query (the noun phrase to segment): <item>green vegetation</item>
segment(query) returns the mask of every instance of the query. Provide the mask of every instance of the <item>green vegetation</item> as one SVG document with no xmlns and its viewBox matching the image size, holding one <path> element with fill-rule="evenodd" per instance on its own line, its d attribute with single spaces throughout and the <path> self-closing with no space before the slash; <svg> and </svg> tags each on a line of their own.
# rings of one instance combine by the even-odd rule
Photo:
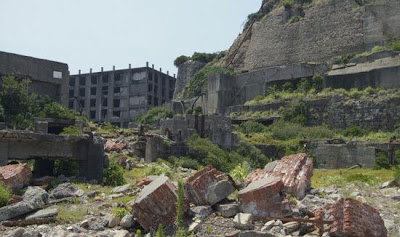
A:
<svg viewBox="0 0 400 237">
<path fill-rule="evenodd" d="M 190 157 L 180 157 L 170 156 L 168 159 L 169 162 L 175 167 L 180 167 L 192 169 L 196 170 L 201 168 L 201 166 L 199 162 L 197 160 L 189 158 Z"/>
<path fill-rule="evenodd" d="M 334 186 L 343 187 L 351 183 L 357 183 L 361 182 L 366 183 L 370 185 L 377 185 L 390 180 L 393 179 L 394 171 L 390 170 L 382 170 L 360 169 L 355 169 L 351 170 L 345 169 L 339 169 L 335 170 L 314 170 L 312 178 L 312 187 L 316 188 Z"/>
<path fill-rule="evenodd" d="M 33 127 L 33 118 L 36 117 L 60 118 L 67 119 L 73 119 L 77 118 L 77 114 L 67 109 L 47 96 L 39 96 L 35 94 L 28 94 L 27 88 L 30 83 L 30 80 L 23 80 L 19 82 L 12 76 L 2 77 L 2 89 L 0 92 L 0 121 L 4 121 L 9 126 L 15 129 L 29 129 Z"/>
<path fill-rule="evenodd" d="M 9 200 L 11 196 L 11 192 L 9 188 L 4 184 L 1 181 L 0 183 L 0 207 L 2 207 L 6 205 L 7 205 L 8 201 Z"/>
<path fill-rule="evenodd" d="M 270 160 L 262 154 L 260 150 L 255 147 L 251 144 L 245 141 L 241 141 L 236 144 L 231 151 L 224 150 L 214 144 L 209 140 L 204 138 L 200 138 L 196 133 L 186 142 L 189 148 L 189 157 L 196 160 L 201 165 L 211 165 L 221 171 L 228 172 L 233 169 L 236 165 L 240 164 L 244 161 L 248 162 L 253 168 L 262 168 Z"/>
<path fill-rule="evenodd" d="M 122 185 L 126 183 L 125 179 L 124 178 L 124 173 L 123 168 L 121 168 L 118 164 L 113 161 L 110 160 L 109 165 L 108 167 L 104 169 L 103 177 L 105 185 L 114 186 Z"/>
<path fill-rule="evenodd" d="M 282 0 L 281 2 L 281 6 L 284 6 L 286 10 L 287 9 L 291 9 L 294 5 L 294 1 L 292 0 Z"/>
<path fill-rule="evenodd" d="M 77 223 L 83 220 L 89 209 L 90 208 L 88 208 L 84 206 L 80 206 L 72 204 L 57 204 L 58 214 L 56 218 L 57 222 L 62 223 L 67 223 L 71 224 L 73 223 Z"/>
<path fill-rule="evenodd" d="M 398 182 L 400 182 L 400 165 L 398 165 L 394 167 L 394 179 Z"/>
<path fill-rule="evenodd" d="M 174 64 L 177 68 L 178 67 L 184 63 L 190 60 L 191 58 L 187 56 L 183 55 L 182 55 L 178 57 L 174 60 Z"/>
<path fill-rule="evenodd" d="M 300 21 L 302 17 L 300 16 L 291 16 L 287 22 L 289 24 L 295 23 Z"/>
<path fill-rule="evenodd" d="M 135 237 L 141 237 L 142 235 L 142 233 L 140 229 L 137 229 L 136 232 Z"/>
<path fill-rule="evenodd" d="M 125 216 L 129 214 L 129 211 L 127 209 L 119 207 L 117 207 L 112 210 L 112 214 L 120 218 L 121 219 Z"/>
<path fill-rule="evenodd" d="M 214 66 L 214 61 L 209 63 L 201 69 L 194 74 L 190 79 L 188 84 L 187 85 L 184 90 L 184 94 L 185 96 L 190 98 L 191 97 L 199 96 L 202 92 L 202 88 L 207 84 L 207 79 L 212 76 L 219 74 L 234 75 L 233 71 L 224 67 Z"/>
<path fill-rule="evenodd" d="M 388 45 L 388 48 L 394 51 L 400 51 L 400 41 L 396 41 L 391 43 Z"/>
<path fill-rule="evenodd" d="M 250 166 L 247 162 L 242 162 L 244 163 L 237 165 L 232 171 L 231 169 L 230 175 L 235 181 L 236 182 L 242 182 L 248 175 L 251 171 L 251 167 Z"/>
<path fill-rule="evenodd" d="M 80 136 L 84 134 L 79 130 L 79 128 L 73 125 L 70 126 L 67 127 L 66 126 L 60 134 L 62 136 Z"/>
<path fill-rule="evenodd" d="M 155 164 L 151 164 L 149 167 L 149 170 L 147 171 L 147 175 L 161 175 L 163 174 L 168 177 L 171 178 L 173 177 L 173 173 L 172 172 L 169 168 Z"/>
<path fill-rule="evenodd" d="M 156 237 L 164 237 L 163 228 L 161 223 L 160 223 L 156 232 Z"/>
<path fill-rule="evenodd" d="M 76 176 L 80 175 L 79 174 L 79 165 L 76 161 L 62 160 L 55 160 L 54 164 L 54 168 L 53 172 L 55 176 L 61 175 L 61 174 L 67 177 Z"/>
<path fill-rule="evenodd" d="M 182 55 L 178 57 L 174 60 L 174 65 L 177 67 L 190 60 L 206 63 L 212 62 L 214 60 L 218 60 L 225 56 L 226 51 L 220 51 L 222 52 L 210 53 L 206 53 L 194 52 L 194 53 L 191 57 L 183 55 Z"/>
<path fill-rule="evenodd" d="M 159 121 L 162 119 L 168 118 L 172 118 L 174 116 L 174 112 L 164 107 L 154 107 L 150 109 L 144 114 L 134 118 L 134 121 L 144 125 L 153 126 Z"/>
<path fill-rule="evenodd" d="M 246 29 L 256 22 L 260 21 L 266 14 L 265 13 L 258 11 L 260 12 L 253 13 L 248 15 L 247 20 L 244 26 L 244 29 Z"/>
</svg>

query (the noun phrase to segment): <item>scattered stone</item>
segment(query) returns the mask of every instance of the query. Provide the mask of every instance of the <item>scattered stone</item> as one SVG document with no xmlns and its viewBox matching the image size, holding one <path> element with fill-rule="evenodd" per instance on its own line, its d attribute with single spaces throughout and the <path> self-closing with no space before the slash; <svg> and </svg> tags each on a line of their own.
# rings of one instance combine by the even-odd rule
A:
<svg viewBox="0 0 400 237">
<path fill-rule="evenodd" d="M 397 183 L 395 179 L 388 181 L 379 186 L 380 189 L 390 188 L 396 186 Z"/>
<path fill-rule="evenodd" d="M 237 204 L 221 204 L 217 205 L 217 211 L 220 212 L 223 217 L 232 217 L 236 215 L 239 211 L 239 208 Z"/>
<path fill-rule="evenodd" d="M 274 237 L 276 236 L 270 233 L 260 231 L 248 230 L 246 231 L 241 231 L 239 237 Z"/>
<path fill-rule="evenodd" d="M 129 237 L 130 235 L 128 231 L 126 230 L 117 230 L 119 231 L 114 231 L 114 233 L 113 237 Z"/>
<path fill-rule="evenodd" d="M 266 178 L 254 181 L 245 188 L 238 193 L 238 197 L 239 207 L 240 211 L 253 214 L 255 218 L 270 217 L 283 217 L 289 215 L 291 211 L 288 200 L 283 197 L 282 198 L 283 184 L 279 178 L 274 177 Z"/>
<path fill-rule="evenodd" d="M 4 183 L 9 187 L 13 189 L 20 189 L 29 184 L 32 178 L 32 172 L 30 168 L 27 164 L 14 164 L 12 165 L 1 166 L 0 169 L 0 182 Z"/>
<path fill-rule="evenodd" d="M 46 191 L 39 187 L 28 187 L 28 188 L 23 196 L 23 201 L 17 203 L 9 206 L 5 206 L 0 208 L 0 221 L 8 220 L 37 210 L 41 208 L 48 203 L 48 195 Z"/>
<path fill-rule="evenodd" d="M 79 223 L 79 226 L 83 228 L 88 228 L 89 226 L 89 221 L 87 220 L 83 220 L 83 221 Z"/>
<path fill-rule="evenodd" d="M 276 222 L 275 220 L 271 220 L 271 221 L 266 222 L 262 228 L 261 231 L 265 232 L 266 231 L 270 230 L 274 225 L 275 227 L 275 222 Z"/>
<path fill-rule="evenodd" d="M 396 193 L 398 194 L 394 194 L 390 197 L 394 200 L 400 201 L 400 193 Z"/>
<path fill-rule="evenodd" d="M 341 199 L 331 207 L 330 212 L 334 219 L 334 223 L 330 227 L 330 235 L 337 236 L 351 236 L 370 237 L 387 236 L 387 231 L 384 225 L 384 221 L 379 214 L 379 212 L 367 204 L 351 199 Z"/>
<path fill-rule="evenodd" d="M 79 197 L 83 196 L 84 192 L 80 189 L 74 186 L 70 183 L 63 183 L 59 185 L 54 189 L 50 192 L 50 196 L 56 198 L 56 199 L 60 199 L 70 197 Z"/>
<path fill-rule="evenodd" d="M 132 188 L 130 184 L 126 184 L 126 185 L 119 186 L 114 188 L 112 191 L 114 193 L 125 193 L 131 190 Z"/>
<path fill-rule="evenodd" d="M 299 229 L 300 225 L 298 222 L 286 222 L 288 223 L 283 224 L 283 228 L 285 232 L 285 234 L 289 234 Z"/>
<path fill-rule="evenodd" d="M 99 193 L 100 195 L 100 191 L 96 190 L 88 193 L 87 192 L 87 196 L 90 198 L 92 198 L 98 195 Z"/>
<path fill-rule="evenodd" d="M 300 200 L 305 196 L 307 192 L 311 187 L 311 178 L 313 170 L 313 161 L 304 152 L 299 154 L 283 157 L 282 159 L 271 165 L 267 164 L 264 170 L 259 169 L 248 175 L 245 181 L 246 185 L 250 183 L 257 180 L 269 177 L 276 177 L 280 178 L 284 186 L 286 192 L 296 197 Z"/>
<path fill-rule="evenodd" d="M 239 230 L 234 230 L 236 231 L 232 231 L 228 233 L 225 233 L 225 237 L 238 237 L 240 235 L 241 231 Z"/>
<path fill-rule="evenodd" d="M 201 221 L 200 219 L 196 219 L 195 221 L 191 223 L 188 229 L 189 232 L 194 232 L 194 233 L 198 232 L 199 228 L 200 230 L 201 225 Z"/>
<path fill-rule="evenodd" d="M 113 228 L 120 224 L 120 218 L 118 216 L 112 215 L 108 215 L 105 217 L 108 223 L 107 222 L 107 227 L 112 228 Z"/>
<path fill-rule="evenodd" d="M 107 199 L 111 199 L 110 200 L 122 197 L 123 196 L 125 195 L 121 193 L 117 193 L 119 194 L 112 194 L 107 196 Z"/>
<path fill-rule="evenodd" d="M 106 218 L 100 218 L 93 221 L 94 222 L 89 222 L 89 230 L 102 231 L 103 231 L 108 224 L 109 219 L 108 221 Z"/>
<path fill-rule="evenodd" d="M 33 185 L 38 186 L 46 186 L 51 183 L 51 182 L 56 181 L 56 177 L 52 176 L 44 176 L 42 177 L 33 179 Z"/>
<path fill-rule="evenodd" d="M 254 229 L 253 219 L 253 215 L 249 213 L 238 213 L 234 218 L 233 220 L 236 228 L 238 229 L 245 230 L 249 230 Z"/>
<path fill-rule="evenodd" d="M 213 205 L 227 196 L 234 190 L 232 184 L 228 183 L 228 178 L 226 174 L 217 170 L 211 166 L 208 166 L 203 169 L 197 172 L 193 175 L 187 179 L 184 186 L 186 195 L 189 201 L 199 206 L 204 205 Z M 225 180 L 227 182 L 218 182 Z"/>
<path fill-rule="evenodd" d="M 23 233 L 24 235 L 25 230 L 23 228 L 19 228 L 13 231 L 8 235 L 11 237 L 22 237 Z"/>
<path fill-rule="evenodd" d="M 197 217 L 201 219 L 204 219 L 209 216 L 213 213 L 211 206 L 195 206 L 190 208 L 190 214 L 193 216 Z"/>
<path fill-rule="evenodd" d="M 150 180 L 152 179 L 146 177 L 146 178 L 139 179 L 136 183 L 136 186 L 141 188 L 142 187 L 147 185 L 151 183 L 153 180 Z"/>
<path fill-rule="evenodd" d="M 121 219 L 120 224 L 120 226 L 127 229 L 133 227 L 134 223 L 134 216 L 129 214 L 125 216 Z"/>
<path fill-rule="evenodd" d="M 132 206 L 132 210 L 133 214 L 137 219 L 141 226 L 147 231 L 153 231 L 157 229 L 159 224 L 162 224 L 165 229 L 172 226 L 175 220 L 176 208 L 175 208 L 177 197 L 176 188 L 167 176 L 161 176 L 150 184 L 144 187 L 140 194 L 137 197 L 135 201 Z"/>
<path fill-rule="evenodd" d="M 352 195 L 350 196 L 357 197 L 361 196 L 363 195 L 359 192 L 354 192 L 350 194 Z"/>
<path fill-rule="evenodd" d="M 22 235 L 22 237 L 40 237 L 40 235 L 41 237 L 40 232 L 36 231 L 32 230 L 34 231 L 25 231 Z"/>
<path fill-rule="evenodd" d="M 58 209 L 56 208 L 47 208 L 49 209 L 45 209 L 37 211 L 37 212 L 26 217 L 25 220 L 28 220 L 40 218 L 46 218 L 56 216 L 58 213 Z"/>
</svg>

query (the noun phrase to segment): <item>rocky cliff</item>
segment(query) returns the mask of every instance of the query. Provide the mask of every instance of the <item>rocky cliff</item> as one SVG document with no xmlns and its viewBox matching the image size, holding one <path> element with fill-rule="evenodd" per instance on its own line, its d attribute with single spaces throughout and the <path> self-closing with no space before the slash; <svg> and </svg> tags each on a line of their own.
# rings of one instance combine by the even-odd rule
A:
<svg viewBox="0 0 400 237">
<path fill-rule="evenodd" d="M 258 14 L 266 15 L 258 21 L 249 25 L 235 41 L 224 58 L 219 61 L 219 65 L 233 68 L 237 71 L 250 70 L 273 66 L 305 62 L 325 62 L 336 56 L 352 52 L 362 52 L 376 45 L 381 45 L 390 40 L 400 39 L 400 0 L 377 0 L 373 1 L 367 0 L 362 2 L 353 0 L 319 0 L 306 4 L 299 4 L 304 1 L 294 1 L 298 4 L 286 6 L 275 0 L 265 0 Z"/>
</svg>

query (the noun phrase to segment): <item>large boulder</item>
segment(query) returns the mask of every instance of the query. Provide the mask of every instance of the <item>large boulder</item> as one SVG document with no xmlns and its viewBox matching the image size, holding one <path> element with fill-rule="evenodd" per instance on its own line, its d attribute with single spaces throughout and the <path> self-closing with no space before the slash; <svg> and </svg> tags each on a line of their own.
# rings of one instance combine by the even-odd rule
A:
<svg viewBox="0 0 400 237">
<path fill-rule="evenodd" d="M 42 208 L 48 203 L 48 199 L 49 197 L 46 191 L 39 187 L 28 187 L 28 188 L 23 196 L 23 200 L 15 204 L 7 206 L 0 208 L 0 221 L 4 221 L 27 214 Z"/>
<path fill-rule="evenodd" d="M 140 194 L 137 197 L 132 205 L 132 210 L 133 214 L 137 219 L 140 225 L 147 231 L 153 231 L 157 229 L 159 224 L 161 224 L 165 227 L 169 227 L 173 225 L 175 220 L 176 210 L 176 203 L 177 199 L 176 188 L 174 184 L 170 181 L 168 177 L 161 176 L 155 180 L 148 185 L 144 187 Z"/>
<path fill-rule="evenodd" d="M 330 226 L 330 236 L 343 236 L 366 237 L 383 237 L 387 236 L 387 230 L 385 226 L 382 218 L 377 210 L 367 204 L 358 201 L 353 199 L 341 199 L 331 207 L 330 212 L 335 222 Z"/>
<path fill-rule="evenodd" d="M 269 177 L 275 177 L 280 178 L 284 186 L 284 190 L 288 193 L 300 199 L 304 198 L 307 192 L 311 187 L 311 179 L 313 171 L 313 161 L 305 153 L 296 154 L 284 157 L 280 160 L 266 165 L 265 170 L 257 170 L 248 175 L 245 181 L 247 184 L 257 180 Z"/>
<path fill-rule="evenodd" d="M 64 183 L 57 186 L 57 187 L 50 192 L 50 196 L 56 199 L 60 199 L 70 197 L 81 197 L 84 193 L 84 191 L 75 186 L 74 186 L 70 183 Z"/>
<path fill-rule="evenodd" d="M 30 167 L 26 164 L 12 164 L 14 165 L 9 165 L 0 167 L 0 181 L 4 183 L 11 188 L 16 189 L 20 189 L 25 186 L 29 185 L 32 178 L 32 171 Z"/>
<path fill-rule="evenodd" d="M 291 210 L 289 205 L 289 201 L 283 196 L 283 183 L 279 178 L 273 177 L 257 180 L 248 185 L 245 189 L 241 190 L 238 194 L 239 208 L 241 212 L 250 213 L 257 219 L 261 219 L 264 217 L 283 217 L 291 214 Z"/>
<path fill-rule="evenodd" d="M 193 175 L 187 179 L 184 186 L 186 195 L 189 201 L 199 206 L 209 205 L 211 206 L 217 203 L 225 198 L 229 195 L 235 191 L 233 184 L 229 181 L 228 176 L 224 173 L 217 170 L 211 166 L 208 166 L 203 169 L 197 172 Z"/>
</svg>

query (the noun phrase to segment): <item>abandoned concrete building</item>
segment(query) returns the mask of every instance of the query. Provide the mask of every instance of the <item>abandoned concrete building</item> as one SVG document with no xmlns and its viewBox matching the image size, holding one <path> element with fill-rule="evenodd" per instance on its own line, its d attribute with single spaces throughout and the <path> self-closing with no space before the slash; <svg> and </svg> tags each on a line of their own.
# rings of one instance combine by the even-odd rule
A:
<svg viewBox="0 0 400 237">
<path fill-rule="evenodd" d="M 120 70 L 115 70 L 115 67 L 110 71 L 92 72 L 84 74 L 72 75 L 69 82 L 69 108 L 85 114 L 91 121 L 102 122 L 106 121 L 118 126 L 127 127 L 133 117 L 143 114 L 150 108 L 155 106 L 159 106 L 171 100 L 173 96 L 175 84 L 175 77 L 169 75 L 169 73 L 163 73 L 161 68 L 156 70 L 147 63 L 146 67 L 135 68 L 131 68 Z"/>
<path fill-rule="evenodd" d="M 31 79 L 28 89 L 29 92 L 33 92 L 39 95 L 47 95 L 64 105 L 67 105 L 68 97 L 68 80 L 69 76 L 68 65 L 64 63 L 57 62 L 31 57 L 10 53 L 0 51 L 0 76 L 14 76 L 17 80 L 26 79 Z"/>
</svg>

